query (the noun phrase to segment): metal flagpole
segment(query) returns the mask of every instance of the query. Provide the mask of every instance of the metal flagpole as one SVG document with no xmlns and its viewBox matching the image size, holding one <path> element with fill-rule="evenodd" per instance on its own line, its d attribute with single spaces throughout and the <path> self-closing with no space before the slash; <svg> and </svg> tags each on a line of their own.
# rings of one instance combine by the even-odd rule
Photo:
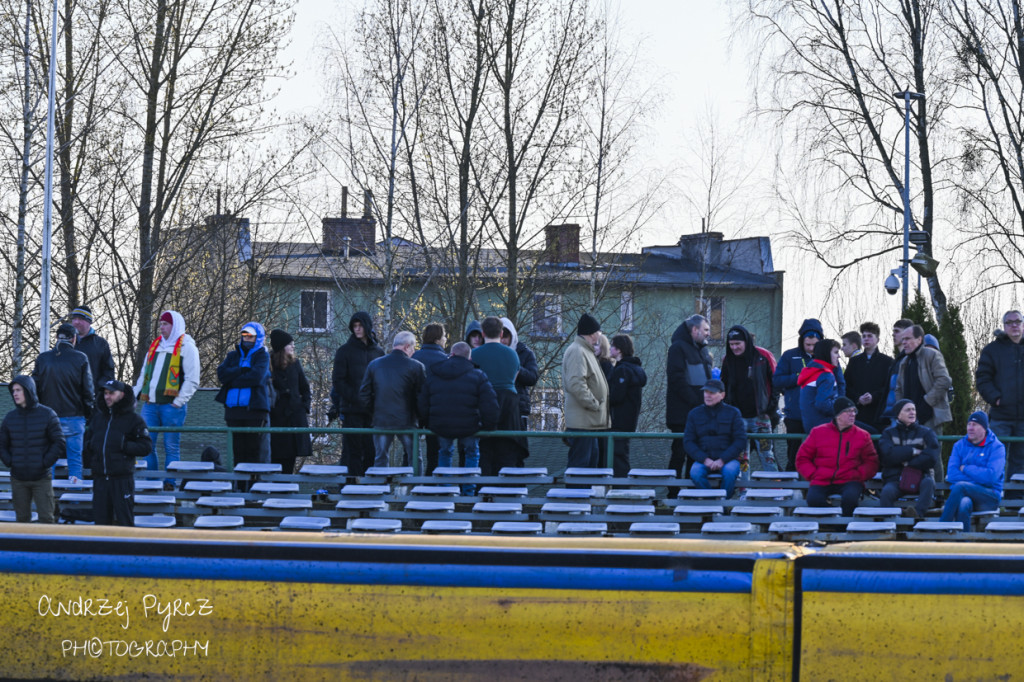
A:
<svg viewBox="0 0 1024 682">
<path fill-rule="evenodd" d="M 48 109 L 45 166 L 43 240 L 41 286 L 40 353 L 49 350 L 50 338 L 51 269 L 53 166 L 55 123 L 56 59 L 57 51 L 58 0 L 54 0 L 53 5 L 51 33 L 51 49 L 49 71 Z"/>
</svg>

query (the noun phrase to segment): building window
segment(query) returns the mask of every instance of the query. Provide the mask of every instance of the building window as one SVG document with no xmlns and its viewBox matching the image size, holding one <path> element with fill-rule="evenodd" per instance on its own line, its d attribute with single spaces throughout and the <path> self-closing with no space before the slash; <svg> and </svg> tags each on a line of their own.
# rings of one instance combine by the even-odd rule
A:
<svg viewBox="0 0 1024 682">
<path fill-rule="evenodd" d="M 533 336 L 554 336 L 562 334 L 562 306 L 561 295 L 555 294 L 538 293 L 533 296 L 534 307 L 533 316 Z"/>
<path fill-rule="evenodd" d="M 330 307 L 329 292 L 325 291 L 306 290 L 301 292 L 300 311 L 300 331 L 307 332 L 329 332 Z"/>
<path fill-rule="evenodd" d="M 625 291 L 621 293 L 620 306 L 620 331 L 629 333 L 633 331 L 634 321 L 634 296 L 633 292 Z"/>
<path fill-rule="evenodd" d="M 695 311 L 708 319 L 710 327 L 710 334 L 709 341 L 712 342 L 722 343 L 725 336 L 724 323 L 724 299 L 721 297 L 708 297 L 702 299 L 698 297 L 695 301 Z"/>
<path fill-rule="evenodd" d="M 547 388 L 545 389 L 534 389 L 531 394 L 532 408 L 529 427 L 531 431 L 542 431 L 555 432 L 563 430 L 562 419 L 563 415 L 561 402 L 562 398 L 562 390 Z"/>
</svg>

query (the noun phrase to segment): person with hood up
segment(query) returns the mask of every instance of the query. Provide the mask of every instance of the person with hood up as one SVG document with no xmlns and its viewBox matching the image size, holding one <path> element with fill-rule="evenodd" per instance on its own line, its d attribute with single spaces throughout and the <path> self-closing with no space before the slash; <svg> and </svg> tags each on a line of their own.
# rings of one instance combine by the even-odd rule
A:
<svg viewBox="0 0 1024 682">
<path fill-rule="evenodd" d="M 453 344 L 451 357 L 435 365 L 429 373 L 418 397 L 419 411 L 423 425 L 439 436 L 440 447 L 438 465 L 442 467 L 452 467 L 457 442 L 465 451 L 465 467 L 477 467 L 480 461 L 479 440 L 475 435 L 481 430 L 495 430 L 499 417 L 499 407 L 496 394 L 488 378 L 470 359 L 471 348 L 464 341 Z M 474 494 L 475 490 L 464 488 L 464 494 Z"/>
<path fill-rule="evenodd" d="M 483 345 L 484 341 L 484 337 L 481 322 L 472 319 L 467 326 L 464 336 L 464 340 L 473 350 Z"/>
<path fill-rule="evenodd" d="M 225 423 L 232 427 L 266 427 L 269 423 L 269 414 L 273 402 L 271 392 L 270 356 L 264 345 L 266 334 L 262 325 L 253 321 L 242 326 L 239 341 L 216 369 L 221 388 L 214 400 L 225 405 Z M 270 440 L 268 432 L 232 432 L 232 439 L 234 464 L 245 462 L 270 463 Z"/>
<path fill-rule="evenodd" d="M 997 510 L 1001 500 L 1004 480 L 1005 448 L 996 435 L 989 427 L 988 414 L 977 410 L 968 418 L 967 434 L 954 445 L 948 464 L 947 481 L 951 486 L 940 520 L 946 522 L 956 519 L 962 523 L 965 531 L 970 531 L 970 519 L 973 512 Z"/>
<path fill-rule="evenodd" d="M 710 332 L 710 324 L 703 315 L 694 314 L 678 326 L 672 335 L 666 363 L 667 384 L 666 399 L 666 426 L 673 433 L 684 433 L 689 411 L 704 404 L 702 388 L 712 376 L 712 358 L 706 347 Z M 675 470 L 680 477 L 689 477 L 689 464 L 682 438 L 672 439 L 669 467 Z"/>
<path fill-rule="evenodd" d="M 787 434 L 805 434 L 800 404 L 800 388 L 797 383 L 800 373 L 813 359 L 812 355 L 814 347 L 824 337 L 821 322 L 813 317 L 803 320 L 798 332 L 799 336 L 797 347 L 785 351 L 778 361 L 772 380 L 774 390 L 783 392 L 783 423 Z M 800 444 L 800 439 L 787 439 L 787 471 L 795 471 L 795 457 Z"/>
<path fill-rule="evenodd" d="M 51 408 L 39 404 L 34 380 L 30 376 L 20 375 L 15 377 L 8 386 L 16 408 L 7 413 L 0 425 L 0 460 L 10 469 L 12 502 L 18 523 L 28 523 L 31 519 L 31 506 L 34 500 L 40 523 L 54 523 L 54 498 L 52 484 L 52 468 L 65 454 L 65 440 L 57 414 Z"/>
<path fill-rule="evenodd" d="M 723 360 L 720 377 L 726 389 L 727 402 L 740 410 L 747 433 L 772 433 L 771 412 L 777 410 L 772 381 L 775 368 L 775 359 L 769 351 L 755 345 L 753 336 L 743 325 L 735 325 L 727 333 L 728 350 Z M 750 439 L 751 454 L 756 454 L 758 471 L 778 471 L 771 440 Z M 755 466 L 755 462 L 751 461 L 751 467 Z"/>
<path fill-rule="evenodd" d="M 433 322 L 426 325 L 422 333 L 420 348 L 413 353 L 412 358 L 423 364 L 428 378 L 433 366 L 448 359 L 448 353 L 444 350 L 447 343 L 446 329 L 442 323 Z M 437 465 L 440 448 L 440 442 L 437 436 L 428 434 L 425 438 L 426 444 L 426 462 L 425 475 L 431 475 Z"/>
<path fill-rule="evenodd" d="M 841 388 L 837 383 L 837 376 L 835 371 L 838 366 L 840 349 L 839 343 L 832 339 L 824 339 L 816 344 L 813 351 L 813 359 L 801 372 L 797 382 L 800 389 L 799 400 L 804 431 L 808 433 L 816 426 L 827 423 L 833 418 L 833 402 L 840 396 L 845 397 L 845 385 Z"/>
<path fill-rule="evenodd" d="M 370 362 L 385 355 L 384 350 L 378 343 L 374 332 L 372 319 L 366 311 L 358 311 L 351 316 L 349 323 L 350 338 L 336 350 L 333 364 L 331 398 L 332 406 L 328 414 L 329 421 L 341 416 L 345 428 L 370 428 L 372 420 L 371 410 L 359 399 L 359 390 Z M 345 433 L 342 438 L 342 451 L 341 464 L 348 467 L 349 475 L 362 476 L 372 464 L 375 456 L 372 435 Z"/>
<path fill-rule="evenodd" d="M 185 323 L 179 312 L 168 310 L 162 313 L 159 319 L 159 334 L 149 347 L 144 364 L 134 388 L 134 393 L 138 401 L 142 403 L 141 416 L 149 427 L 180 427 L 184 425 L 187 415 L 187 404 L 199 387 L 200 367 L 199 353 L 193 338 L 185 332 Z M 165 468 L 180 459 L 180 432 L 163 432 Z M 157 436 L 153 441 L 153 448 L 146 459 L 149 471 L 160 469 L 156 448 Z M 164 481 L 165 489 L 174 489 L 174 480 L 169 478 Z"/>
<path fill-rule="evenodd" d="M 520 367 L 515 380 L 515 387 L 518 395 L 519 409 L 522 430 L 528 430 L 528 420 L 531 413 L 531 389 L 539 379 L 539 369 L 535 353 L 519 338 L 515 327 L 508 317 L 500 318 L 503 328 L 501 342 L 516 351 L 520 363 Z"/>
<path fill-rule="evenodd" d="M 634 356 L 634 345 L 631 337 L 624 334 L 613 336 L 610 343 L 610 355 L 616 361 L 609 379 L 609 401 L 611 416 L 611 430 L 615 432 L 636 432 L 642 401 L 642 391 L 647 382 L 647 376 L 643 368 L 640 358 Z M 613 473 L 616 478 L 625 478 L 630 470 L 630 440 L 626 438 L 614 438 Z"/>
<path fill-rule="evenodd" d="M 116 380 L 109 380 L 104 385 L 104 399 L 94 415 L 87 434 L 85 457 L 91 467 L 93 478 L 93 518 L 96 525 L 134 526 L 134 475 L 136 458 L 146 456 L 152 449 L 152 440 L 145 421 L 135 411 L 135 395 L 126 384 Z"/>
<path fill-rule="evenodd" d="M 282 329 L 273 329 L 270 334 L 271 354 L 271 376 L 275 397 L 270 413 L 270 426 L 276 427 L 309 428 L 308 416 L 311 410 L 312 402 L 311 390 L 300 361 L 296 356 L 293 337 Z M 297 458 L 311 456 L 311 442 L 309 433 L 272 433 L 270 437 L 271 462 L 282 464 L 282 473 L 293 474 Z"/>
<path fill-rule="evenodd" d="M 917 479 L 918 493 L 915 506 L 911 511 L 915 517 L 923 517 L 933 503 L 935 485 L 934 472 L 940 453 L 940 446 L 936 435 L 932 430 L 918 423 L 916 406 L 912 401 L 904 399 L 895 404 L 894 408 L 897 418 L 896 424 L 884 430 L 877 445 L 882 473 L 883 487 L 879 497 L 880 507 L 892 507 L 897 499 L 908 492 L 901 489 L 901 482 L 906 483 L 908 477 L 904 472 Z"/>
<path fill-rule="evenodd" d="M 864 482 L 872 478 L 878 470 L 879 461 L 869 433 L 856 425 L 857 408 L 853 402 L 843 395 L 833 402 L 833 421 L 814 427 L 799 448 L 796 458 L 796 467 L 801 476 L 810 483 L 806 500 L 810 507 L 827 507 L 829 495 L 840 494 L 842 513 L 844 517 L 851 517 L 864 490 Z"/>
</svg>

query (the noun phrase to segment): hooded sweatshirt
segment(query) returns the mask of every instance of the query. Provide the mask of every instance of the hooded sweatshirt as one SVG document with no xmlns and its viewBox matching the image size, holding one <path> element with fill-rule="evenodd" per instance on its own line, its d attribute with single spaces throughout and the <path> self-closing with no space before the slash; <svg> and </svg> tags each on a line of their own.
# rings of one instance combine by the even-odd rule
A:
<svg viewBox="0 0 1024 682">
<path fill-rule="evenodd" d="M 332 374 L 331 401 L 341 414 L 350 415 L 365 415 L 369 413 L 366 407 L 359 400 L 359 391 L 366 369 L 370 362 L 384 355 L 384 351 L 377 343 L 372 319 L 367 312 L 361 311 L 352 314 L 348 326 L 351 332 L 355 323 L 360 322 L 366 333 L 364 339 L 358 339 L 353 332 L 346 343 L 340 346 L 335 353 Z"/>
<path fill-rule="evenodd" d="M 171 333 L 169 337 L 158 336 L 147 357 L 134 388 L 136 398 L 158 404 L 172 404 L 176 407 L 181 407 L 189 401 L 199 387 L 200 366 L 199 353 L 193 338 L 185 332 L 185 323 L 182 316 L 176 311 L 163 311 L 170 314 L 173 320 Z M 179 340 L 181 341 L 179 351 L 181 377 L 177 395 L 167 393 L 167 376 Z M 151 374 L 149 384 L 145 386 L 147 374 Z M 152 373 L 148 368 L 152 364 Z"/>
<path fill-rule="evenodd" d="M 520 367 L 515 380 L 515 388 L 518 394 L 520 416 L 528 416 L 531 411 L 531 397 L 530 388 L 536 384 L 539 378 L 539 369 L 535 354 L 524 342 L 520 341 L 515 327 L 509 318 L 502 317 L 501 321 L 504 328 L 510 332 L 512 338 L 510 347 L 515 350 L 520 362 Z"/>
<path fill-rule="evenodd" d="M 721 379 L 726 389 L 726 402 L 738 408 L 745 419 L 767 414 L 772 403 L 772 379 L 774 358 L 767 350 L 756 347 L 749 331 L 740 324 L 729 329 L 726 339 L 733 340 L 738 335 L 745 344 L 744 352 L 737 356 L 727 347 L 722 364 Z"/>
<path fill-rule="evenodd" d="M 262 325 L 257 322 L 247 322 L 242 328 L 251 327 L 257 334 L 252 348 L 245 348 L 240 341 L 227 355 L 217 370 L 218 378 L 222 385 L 215 399 L 225 405 L 225 418 L 238 419 L 251 418 L 253 412 L 269 413 L 272 404 L 270 384 L 270 357 L 264 345 L 266 334 Z"/>
<path fill-rule="evenodd" d="M 824 338 L 822 325 L 818 319 L 809 318 L 804 320 L 799 329 L 799 337 L 797 347 L 785 351 L 780 358 L 772 380 L 774 389 L 783 391 L 785 419 L 801 420 L 800 397 L 800 389 L 797 383 L 800 373 L 812 360 L 811 354 L 805 353 L 803 349 L 805 339 L 809 333 L 816 333 L 819 339 Z"/>
<path fill-rule="evenodd" d="M 13 379 L 9 387 L 13 395 L 13 385 L 20 385 L 25 393 L 25 404 L 21 407 L 17 406 L 8 413 L 0 424 L 0 461 L 10 468 L 12 478 L 23 481 L 33 481 L 43 479 L 59 459 L 65 456 L 66 446 L 59 419 L 51 408 L 39 404 L 34 380 L 30 376 L 20 375 Z"/>
</svg>

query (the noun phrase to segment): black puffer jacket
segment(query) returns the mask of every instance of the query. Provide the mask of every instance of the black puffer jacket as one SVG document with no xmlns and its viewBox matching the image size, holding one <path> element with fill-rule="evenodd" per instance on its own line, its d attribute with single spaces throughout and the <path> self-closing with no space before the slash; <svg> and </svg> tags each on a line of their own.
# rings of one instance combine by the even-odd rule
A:
<svg viewBox="0 0 1024 682">
<path fill-rule="evenodd" d="M 78 339 L 75 349 L 85 354 L 88 358 L 97 395 L 97 401 L 102 400 L 104 383 L 115 379 L 115 367 L 108 342 L 93 331 L 86 336 Z"/>
<path fill-rule="evenodd" d="M 339 347 L 336 352 L 333 365 L 331 399 L 338 412 L 345 415 L 354 414 L 369 414 L 370 410 L 360 402 L 359 391 L 369 363 L 384 355 L 384 351 L 378 344 L 373 329 L 373 322 L 368 313 L 360 311 L 352 315 L 349 324 L 350 332 L 356 320 L 360 322 L 366 332 L 365 342 L 352 334 L 346 343 Z"/>
<path fill-rule="evenodd" d="M 35 383 L 31 377 L 22 375 L 14 378 L 9 387 L 20 385 L 26 393 L 26 403 L 24 407 L 16 407 L 7 414 L 0 425 L 0 460 L 10 468 L 12 477 L 22 481 L 40 480 L 55 463 L 66 454 L 66 444 L 57 415 L 51 408 L 39 404 Z"/>
<path fill-rule="evenodd" d="M 114 477 L 134 475 L 135 458 L 147 456 L 152 449 L 152 440 L 145 421 L 135 411 L 135 397 L 133 391 L 129 389 L 121 400 L 109 408 L 104 401 L 96 412 L 87 431 L 83 453 L 84 464 L 91 469 L 94 478 L 99 476 Z"/>
<path fill-rule="evenodd" d="M 531 412 L 531 387 L 535 385 L 539 378 L 539 368 L 535 354 L 524 342 L 518 342 L 515 348 L 520 361 L 520 368 L 515 381 L 518 396 L 520 416 L 528 416 Z"/>
<path fill-rule="evenodd" d="M 439 436 L 452 439 L 471 436 L 481 430 L 494 430 L 497 424 L 499 408 L 495 392 L 487 377 L 471 360 L 456 355 L 433 366 L 433 371 L 429 374 L 419 397 L 419 409 L 427 427 Z"/>
<path fill-rule="evenodd" d="M 32 376 L 37 387 L 39 402 L 54 410 L 59 417 L 90 417 L 95 405 L 95 388 L 88 358 L 85 354 L 74 349 L 70 343 L 61 340 L 54 349 L 43 353 L 37 357 Z"/>
<path fill-rule="evenodd" d="M 698 347 L 691 336 L 691 325 L 684 321 L 673 333 L 667 359 L 666 370 L 667 376 L 666 425 L 681 427 L 685 425 L 689 411 L 695 407 L 703 404 L 702 388 L 706 381 L 711 378 L 712 359 L 706 347 Z"/>
<path fill-rule="evenodd" d="M 934 431 L 917 423 L 907 426 L 898 421 L 896 425 L 885 429 L 879 439 L 877 448 L 883 481 L 889 482 L 898 480 L 905 464 L 927 473 L 936 467 L 940 451 L 937 437 Z"/>
<path fill-rule="evenodd" d="M 431 368 L 438 363 L 447 359 L 448 355 L 440 345 L 436 344 L 423 344 L 420 349 L 413 353 L 412 358 L 420 362 L 424 365 L 427 375 L 429 375 Z"/>
<path fill-rule="evenodd" d="M 419 362 L 406 355 L 401 349 L 395 349 L 391 353 L 371 362 L 368 366 L 360 390 L 359 397 L 372 416 L 372 426 L 376 428 L 395 429 L 415 428 L 417 421 L 417 400 L 426 377 L 424 366 Z"/>
<path fill-rule="evenodd" d="M 609 398 L 611 409 L 611 419 L 612 431 L 629 432 L 636 431 L 641 407 L 642 391 L 647 382 L 647 375 L 643 369 L 641 359 L 631 356 L 621 359 L 612 370 L 609 380 Z"/>
<path fill-rule="evenodd" d="M 977 390 L 982 397 L 990 406 L 989 419 L 1004 421 L 1024 421 L 1024 341 L 1020 344 L 1014 343 L 1006 333 L 999 332 L 995 341 L 986 345 L 980 355 L 975 375 Z"/>
</svg>

